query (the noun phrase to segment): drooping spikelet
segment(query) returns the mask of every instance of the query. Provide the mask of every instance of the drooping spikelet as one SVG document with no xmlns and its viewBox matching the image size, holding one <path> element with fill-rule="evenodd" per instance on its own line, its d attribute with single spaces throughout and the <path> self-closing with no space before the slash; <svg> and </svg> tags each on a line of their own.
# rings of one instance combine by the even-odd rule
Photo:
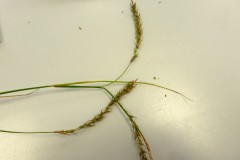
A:
<svg viewBox="0 0 240 160">
<path fill-rule="evenodd" d="M 135 40 L 134 55 L 131 60 L 131 62 L 135 60 L 135 59 L 138 55 L 138 51 L 141 45 L 143 32 L 142 30 L 142 26 L 140 14 L 138 11 L 136 4 L 137 3 L 132 1 L 134 0 L 131 0 L 131 4 L 130 5 L 133 19 L 135 28 Z"/>
<path fill-rule="evenodd" d="M 55 131 L 55 133 L 57 133 L 67 135 L 74 133 L 79 130 L 85 128 L 90 127 L 96 125 L 94 124 L 100 121 L 104 118 L 105 114 L 111 111 L 111 109 L 112 105 L 119 101 L 124 95 L 125 95 L 132 91 L 132 90 L 135 86 L 135 82 L 137 81 L 130 81 L 116 94 L 115 98 L 112 99 L 104 109 L 102 109 L 100 113 L 94 116 L 94 117 L 83 124 L 76 128 L 67 130 L 63 130 Z"/>
</svg>

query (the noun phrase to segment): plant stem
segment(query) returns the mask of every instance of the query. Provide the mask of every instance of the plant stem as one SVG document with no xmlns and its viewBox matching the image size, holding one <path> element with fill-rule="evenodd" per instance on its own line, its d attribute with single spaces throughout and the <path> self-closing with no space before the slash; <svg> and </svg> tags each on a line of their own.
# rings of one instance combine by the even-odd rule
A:
<svg viewBox="0 0 240 160">
<path fill-rule="evenodd" d="M 133 62 L 132 60 L 130 63 L 129 61 L 129 63 L 122 73 L 121 74 L 121 75 L 117 77 L 114 81 L 112 81 L 105 85 L 103 86 L 108 86 L 114 83 L 122 77 L 126 72 L 129 68 Z"/>
<path fill-rule="evenodd" d="M 30 95 L 37 91 L 39 89 L 35 89 L 35 90 L 29 93 L 25 94 L 16 95 L 4 96 L 0 96 L 0 98 L 11 98 L 9 97 L 13 98 L 11 97 L 17 97 Z"/>
<path fill-rule="evenodd" d="M 84 81 L 74 82 L 66 83 L 56 84 L 40 86 L 33 87 L 27 88 L 25 88 L 13 90 L 8 91 L 0 92 L 0 95 L 5 95 L 6 94 L 18 92 L 32 90 L 36 89 L 51 88 L 61 87 L 65 86 L 85 84 L 89 84 L 102 83 L 106 83 L 113 82 L 117 84 L 125 84 L 129 82 L 127 81 L 121 81 L 105 80 L 97 80 L 93 81 Z M 183 94 L 179 92 L 169 88 L 159 85 L 151 83 L 138 81 L 136 84 L 148 85 L 164 89 L 165 90 L 167 90 L 177 94 L 191 101 L 193 101 L 192 100 Z M 8 96 L 11 97 L 13 97 L 12 96 Z M 12 95 L 14 96 L 16 95 Z M 0 97 L 1 99 L 1 96 Z"/>
<path fill-rule="evenodd" d="M 41 134 L 50 133 L 54 133 L 53 131 L 49 131 L 43 132 L 45 131 L 40 132 L 42 131 L 36 132 L 29 132 L 21 131 L 23 132 L 19 131 L 12 131 L 4 130 L 0 130 L 0 132 L 10 133 L 14 133 L 25 134 Z"/>
<path fill-rule="evenodd" d="M 24 91 L 31 90 L 39 89 L 46 88 L 54 87 L 51 85 L 46 85 L 44 86 L 39 86 L 35 87 L 25 88 L 13 90 L 8 91 L 0 92 L 0 96 L 1 95 L 12 93 Z"/>
</svg>

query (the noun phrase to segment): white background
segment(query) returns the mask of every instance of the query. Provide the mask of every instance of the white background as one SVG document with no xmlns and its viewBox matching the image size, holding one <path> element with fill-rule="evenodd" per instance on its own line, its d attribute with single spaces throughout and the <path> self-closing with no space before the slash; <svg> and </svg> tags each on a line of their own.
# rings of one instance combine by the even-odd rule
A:
<svg viewBox="0 0 240 160">
<path fill-rule="evenodd" d="M 132 80 L 137 78 L 141 81 L 153 82 L 176 90 L 183 93 L 195 101 L 186 103 L 179 95 L 154 87 L 139 85 L 133 92 L 125 97 L 122 101 L 126 108 L 137 117 L 137 121 L 151 147 L 154 158 L 158 160 L 234 160 L 240 159 L 240 97 L 239 71 L 240 65 L 240 0 L 161 0 L 138 0 L 137 4 L 142 17 L 144 34 L 140 56 L 136 62 L 122 80 Z M 134 28 L 129 7 L 130 0 L 0 0 L 0 18 L 4 41 L 0 46 L 0 91 L 49 84 L 88 80 L 114 79 L 119 75 L 131 58 L 134 45 Z M 48 135 L 0 134 L 0 160 L 91 160 L 95 159 L 104 160 L 130 160 L 139 159 L 137 148 L 130 128 L 127 119 L 121 111 L 115 106 L 102 122 L 98 123 L 95 127 L 83 130 L 72 136 Z M 84 90 L 51 89 L 39 91 L 27 97 L 0 100 L 0 129 L 23 131 L 48 131 L 74 128 L 87 120 L 97 113 L 108 103 L 109 99 L 104 92 L 96 90 Z M 109 89 L 116 92 L 121 86 L 116 86 Z"/>
</svg>

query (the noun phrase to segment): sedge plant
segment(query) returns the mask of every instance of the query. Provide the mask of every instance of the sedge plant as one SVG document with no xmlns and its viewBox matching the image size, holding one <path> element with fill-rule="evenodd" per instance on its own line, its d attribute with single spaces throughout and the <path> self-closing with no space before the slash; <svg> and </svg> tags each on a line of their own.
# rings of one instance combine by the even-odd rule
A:
<svg viewBox="0 0 240 160">
<path fill-rule="evenodd" d="M 151 152 L 150 147 L 139 126 L 136 122 L 134 116 L 128 112 L 126 108 L 122 105 L 120 101 L 123 97 L 129 93 L 138 85 L 147 85 L 156 87 L 164 89 L 170 91 L 179 95 L 186 99 L 191 100 L 181 93 L 169 88 L 159 85 L 147 82 L 143 82 L 135 80 L 131 81 L 127 81 L 119 80 L 126 72 L 138 56 L 140 48 L 142 44 L 143 35 L 142 22 L 140 14 L 137 8 L 136 2 L 131 0 L 130 4 L 130 8 L 134 24 L 135 32 L 135 43 L 132 56 L 127 66 L 123 71 L 116 79 L 112 80 L 91 80 L 87 81 L 71 82 L 59 84 L 55 84 L 39 86 L 24 88 L 13 90 L 8 91 L 0 92 L 0 98 L 12 98 L 22 96 L 26 96 L 31 94 L 40 89 L 53 88 L 62 88 L 81 89 L 85 88 L 90 89 L 94 89 L 103 90 L 110 98 L 109 103 L 96 115 L 95 115 L 84 123 L 80 125 L 75 128 L 69 129 L 64 129 L 53 131 L 18 131 L 4 130 L 0 129 L 0 132 L 11 133 L 34 134 L 51 134 L 70 135 L 76 133 L 82 129 L 91 127 L 103 120 L 107 113 L 111 112 L 114 104 L 118 105 L 128 119 L 130 125 L 131 125 L 133 133 L 136 143 L 138 147 L 139 153 L 141 160 L 154 160 Z M 114 84 L 125 84 L 115 95 L 106 87 Z M 14 94 L 23 91 L 30 91 L 26 94 Z"/>
</svg>

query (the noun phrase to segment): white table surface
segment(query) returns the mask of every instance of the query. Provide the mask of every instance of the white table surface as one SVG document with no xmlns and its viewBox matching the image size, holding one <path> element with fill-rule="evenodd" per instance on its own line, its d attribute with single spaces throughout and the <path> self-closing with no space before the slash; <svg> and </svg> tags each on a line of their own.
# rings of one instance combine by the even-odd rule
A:
<svg viewBox="0 0 240 160">
<path fill-rule="evenodd" d="M 240 82 L 240 0 L 161 0 L 138 0 L 137 4 L 142 17 L 144 33 L 144 38 L 139 58 L 127 73 L 121 80 L 132 80 L 138 78 L 142 81 L 146 81 L 158 84 L 174 89 L 183 93 L 195 101 L 186 103 L 180 96 L 165 90 L 149 86 L 140 85 L 130 94 L 125 97 L 122 101 L 126 108 L 137 117 L 137 121 L 151 147 L 155 160 L 235 160 L 240 159 Z M 131 58 L 134 45 L 134 28 L 129 7 L 130 0 L 0 0 L 0 22 L 4 40 L 0 45 L 0 91 L 48 84 L 88 80 L 114 79 L 118 76 Z M 92 128 L 83 130 L 72 136 L 50 135 L 33 135 L 0 133 L 0 160 L 94 160 L 134 160 L 139 158 L 132 131 L 124 114 L 115 106 L 105 119 Z M 89 119 L 108 103 L 109 99 L 102 91 L 90 90 L 45 89 L 26 97 L 0 100 L 0 129 L 26 131 L 69 129 L 75 127 Z M 112 86 L 111 90 L 116 92 L 120 86 Z"/>
</svg>

